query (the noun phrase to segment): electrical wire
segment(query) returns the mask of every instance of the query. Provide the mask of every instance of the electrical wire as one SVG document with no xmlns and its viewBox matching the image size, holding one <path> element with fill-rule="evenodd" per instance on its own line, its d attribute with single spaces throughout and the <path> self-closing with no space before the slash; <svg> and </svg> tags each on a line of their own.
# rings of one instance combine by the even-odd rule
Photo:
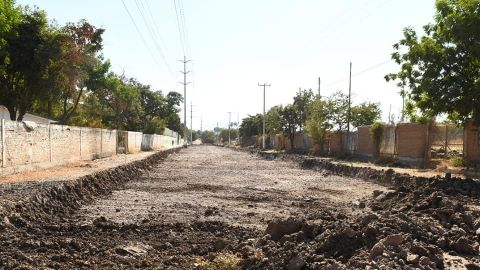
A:
<svg viewBox="0 0 480 270">
<path fill-rule="evenodd" d="M 169 64 L 158 41 L 157 40 L 158 38 L 153 27 L 145 14 L 147 13 L 144 11 L 145 7 L 143 5 L 141 1 L 135 0 L 135 2 L 136 6 L 145 25 L 156 50 L 157 50 L 161 57 L 171 76 L 172 75 L 173 77 L 173 74 Z"/>
<path fill-rule="evenodd" d="M 125 0 L 122 0 L 122 3 L 132 22 L 143 43 L 147 49 L 152 58 L 159 68 L 161 68 L 161 66 L 157 59 L 155 57 L 147 43 L 144 37 L 135 21 L 135 20 L 129 10 L 124 1 Z"/>
</svg>

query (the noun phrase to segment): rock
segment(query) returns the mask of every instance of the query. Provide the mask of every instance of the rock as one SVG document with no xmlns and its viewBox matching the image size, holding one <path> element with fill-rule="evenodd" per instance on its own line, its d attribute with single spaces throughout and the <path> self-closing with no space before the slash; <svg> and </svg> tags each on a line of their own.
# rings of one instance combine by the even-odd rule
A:
<svg viewBox="0 0 480 270">
<path fill-rule="evenodd" d="M 479 236 L 480 236 L 480 229 L 479 227 L 476 231 L 476 235 Z"/>
<path fill-rule="evenodd" d="M 465 268 L 468 270 L 480 270 L 480 266 L 477 264 L 471 263 L 467 263 L 469 264 L 465 264 Z"/>
<path fill-rule="evenodd" d="M 379 255 L 382 254 L 385 248 L 384 244 L 380 242 L 379 242 L 373 246 L 370 252 L 369 259 L 369 260 L 373 260 L 375 258 Z"/>
<path fill-rule="evenodd" d="M 419 263 L 419 264 L 423 266 L 427 266 L 431 264 L 431 260 L 427 257 L 423 256 L 421 258 L 420 256 Z"/>
<path fill-rule="evenodd" d="M 363 217 L 361 221 L 361 224 L 364 226 L 368 225 L 371 221 L 379 219 L 377 215 L 372 213 L 373 214 L 369 214 Z"/>
<path fill-rule="evenodd" d="M 416 264 L 419 260 L 420 256 L 416 254 L 412 254 L 410 252 L 407 256 L 407 262 L 411 264 Z"/>
<path fill-rule="evenodd" d="M 373 193 L 373 198 L 375 198 L 382 194 L 384 192 L 379 190 L 374 190 Z"/>
<path fill-rule="evenodd" d="M 293 257 L 289 262 L 286 268 L 288 270 L 300 270 L 304 267 L 306 263 L 304 259 L 299 255 Z"/>
<path fill-rule="evenodd" d="M 382 240 L 383 244 L 387 246 L 397 246 L 403 243 L 404 239 L 404 237 L 400 234 L 394 234 L 386 237 Z"/>
<path fill-rule="evenodd" d="M 479 252 L 478 251 L 469 240 L 465 237 L 460 237 L 452 246 L 453 250 L 454 250 L 459 253 L 464 254 L 475 255 Z"/>
<path fill-rule="evenodd" d="M 289 234 L 291 234 L 297 232 L 301 230 L 303 224 L 303 220 L 296 220 L 292 218 L 288 218 L 290 219 L 284 220 L 276 219 L 270 222 L 267 227 L 265 233 L 270 235 L 272 240 L 277 241 L 284 235 Z"/>
</svg>

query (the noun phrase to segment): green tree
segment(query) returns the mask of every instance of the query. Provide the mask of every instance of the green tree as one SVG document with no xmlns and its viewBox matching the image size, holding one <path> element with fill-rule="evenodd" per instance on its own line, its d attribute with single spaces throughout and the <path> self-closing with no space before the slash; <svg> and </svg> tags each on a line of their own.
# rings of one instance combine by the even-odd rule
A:
<svg viewBox="0 0 480 270">
<path fill-rule="evenodd" d="M 323 145 L 324 140 L 329 132 L 333 128 L 332 119 L 332 103 L 326 100 L 317 97 L 309 106 L 310 117 L 306 123 L 306 127 L 307 131 L 313 139 L 314 143 L 320 147 L 319 152 L 322 153 L 324 152 Z"/>
<path fill-rule="evenodd" d="M 75 112 L 81 99 L 86 91 L 93 90 L 87 88 L 87 84 L 89 72 L 98 64 L 97 54 L 102 48 L 102 35 L 105 29 L 98 29 L 87 22 L 83 20 L 76 24 L 68 23 L 62 30 L 62 38 L 60 39 L 62 49 L 57 61 L 55 72 L 56 78 L 57 86 L 60 91 L 62 111 L 59 121 L 61 123 L 66 123 L 72 116 Z"/>
<path fill-rule="evenodd" d="M 215 135 L 213 131 L 209 131 L 205 130 L 207 131 L 203 131 L 200 136 L 203 143 L 206 143 L 213 144 L 215 140 Z"/>
<path fill-rule="evenodd" d="M 287 104 L 280 112 L 280 121 L 282 128 L 284 132 L 289 137 L 291 144 L 293 150 L 294 148 L 294 144 L 295 134 L 297 130 L 299 119 L 298 111 L 295 105 L 291 104 Z"/>
<path fill-rule="evenodd" d="M 331 110 L 330 115 L 330 120 L 334 128 L 339 131 L 343 131 L 347 129 L 348 121 L 348 96 L 344 94 L 339 90 L 328 97 L 328 103 Z"/>
<path fill-rule="evenodd" d="M 476 124 L 480 124 L 480 57 L 480 33 L 479 29 L 480 21 L 480 0 L 436 0 L 436 12 L 434 22 L 424 26 L 425 35 L 419 38 L 416 32 L 411 28 L 405 28 L 403 32 L 403 38 L 393 46 L 395 50 L 391 57 L 400 65 L 400 71 L 387 75 L 385 79 L 398 81 L 398 86 L 403 90 L 409 88 L 408 97 L 421 112 L 429 117 L 434 117 L 440 114 L 447 114 L 453 121 L 464 122 L 467 118 L 472 117 Z"/>
<path fill-rule="evenodd" d="M 270 135 L 275 135 L 280 133 L 283 131 L 281 123 L 280 112 L 282 110 L 282 106 L 278 105 L 271 108 L 269 110 L 266 114 L 265 120 L 266 122 L 266 133 Z"/>
<path fill-rule="evenodd" d="M 294 97 L 294 101 L 293 103 L 297 111 L 298 119 L 298 124 L 300 131 L 302 131 L 304 126 L 305 126 L 305 123 L 309 116 L 308 108 L 310 104 L 313 100 L 314 98 L 314 94 L 312 90 L 311 89 L 307 90 L 305 90 L 299 89 L 299 90 Z"/>
<path fill-rule="evenodd" d="M 0 72 L 2 76 L 0 76 L 0 103 L 6 106 L 9 112 L 11 120 L 22 121 L 24 115 L 30 108 L 36 99 L 39 99 L 45 96 L 44 92 L 50 90 L 46 87 L 44 78 L 50 59 L 48 52 L 48 41 L 49 30 L 47 20 L 45 13 L 36 9 L 32 10 L 26 8 L 20 15 L 18 23 L 14 22 L 7 26 L 2 26 L 3 31 L 9 31 L 0 38 L 1 42 L 5 44 L 0 50 L 2 63 L 1 64 Z M 3 18 L 3 22 L 9 19 Z"/>
<path fill-rule="evenodd" d="M 240 125 L 239 131 L 241 137 L 249 137 L 262 134 L 263 126 L 263 115 L 259 114 L 255 114 L 257 115 L 248 115 L 246 118 L 242 119 L 242 123 Z"/>
<path fill-rule="evenodd" d="M 379 103 L 363 102 L 358 105 L 351 107 L 351 124 L 355 127 L 363 126 L 372 124 L 376 121 L 380 119 L 381 112 Z"/>
</svg>

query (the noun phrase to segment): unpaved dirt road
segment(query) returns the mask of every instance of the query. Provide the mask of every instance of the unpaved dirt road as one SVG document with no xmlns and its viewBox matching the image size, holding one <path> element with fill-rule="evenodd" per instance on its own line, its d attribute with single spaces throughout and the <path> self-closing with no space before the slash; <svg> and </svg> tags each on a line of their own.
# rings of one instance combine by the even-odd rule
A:
<svg viewBox="0 0 480 270">
<path fill-rule="evenodd" d="M 396 180 L 386 171 L 363 178 L 377 180 L 388 174 L 396 184 L 395 189 L 360 179 L 333 175 L 331 171 L 320 168 L 302 169 L 302 162 L 265 159 L 250 153 L 212 146 L 196 146 L 174 153 L 140 173 L 136 171 L 133 177 L 129 173 L 129 181 L 114 187 L 106 184 L 107 195 L 98 196 L 103 184 L 118 176 L 111 172 L 95 176 L 108 180 L 84 182 L 38 195 L 32 191 L 38 186 L 10 189 L 0 188 L 0 219 L 5 208 L 2 204 L 17 200 L 15 190 L 21 190 L 21 196 L 34 195 L 27 207 L 16 206 L 18 214 L 5 215 L 0 222 L 0 269 L 232 269 L 458 269 L 479 269 L 478 238 L 476 232 L 480 227 L 480 184 L 475 181 L 459 181 L 452 179 L 417 179 L 402 175 Z M 79 204 L 78 200 L 91 202 Z M 13 190 L 3 195 L 4 190 Z M 131 169 L 124 168 L 125 174 Z"/>
<path fill-rule="evenodd" d="M 382 186 L 356 179 L 324 174 L 311 170 L 301 169 L 297 163 L 263 159 L 255 155 L 214 146 L 198 146 L 190 148 L 170 157 L 147 173 L 130 182 L 122 190 L 114 191 L 111 196 L 97 200 L 94 204 L 85 206 L 79 214 L 87 223 L 101 215 L 114 222 L 135 223 L 145 219 L 166 222 L 219 221 L 229 225 L 264 230 L 266 226 L 266 221 L 278 217 L 301 215 L 315 208 L 333 208 L 339 211 L 352 211 L 354 202 L 372 194 L 373 190 L 386 190 Z"/>
</svg>

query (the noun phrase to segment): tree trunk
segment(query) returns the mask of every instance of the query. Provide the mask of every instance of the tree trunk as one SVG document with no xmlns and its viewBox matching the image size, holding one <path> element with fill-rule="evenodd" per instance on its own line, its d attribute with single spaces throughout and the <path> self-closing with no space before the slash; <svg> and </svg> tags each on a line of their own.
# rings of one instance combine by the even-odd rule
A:
<svg viewBox="0 0 480 270">
<path fill-rule="evenodd" d="M 10 119 L 12 121 L 16 121 L 16 111 L 14 106 L 10 105 L 6 105 L 7 110 L 9 111 Z"/>
</svg>

